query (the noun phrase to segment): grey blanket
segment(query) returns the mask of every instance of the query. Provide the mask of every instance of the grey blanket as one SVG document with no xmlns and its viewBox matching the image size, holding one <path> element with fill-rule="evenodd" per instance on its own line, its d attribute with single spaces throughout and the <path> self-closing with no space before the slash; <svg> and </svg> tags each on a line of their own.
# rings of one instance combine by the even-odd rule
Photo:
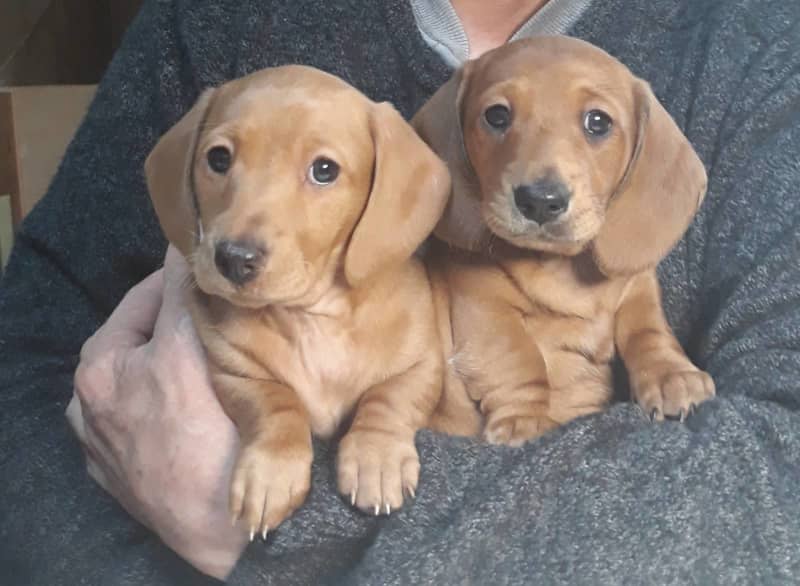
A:
<svg viewBox="0 0 800 586">
<path fill-rule="evenodd" d="M 266 543 L 252 543 L 230 579 L 235 584 L 786 584 L 800 582 L 800 127 L 800 4 L 793 0 L 595 0 L 570 32 L 603 47 L 647 79 L 693 143 L 709 170 L 709 194 L 692 228 L 660 268 L 667 316 L 693 360 L 715 376 L 719 396 L 685 423 L 649 424 L 631 404 L 621 401 L 605 413 L 577 421 L 519 449 L 497 448 L 424 432 L 417 437 L 423 469 L 416 502 L 391 517 L 376 519 L 356 513 L 337 496 L 332 478 L 333 446 L 318 444 L 312 493 L 307 504 Z M 142 161 L 158 136 L 179 118 L 204 87 L 270 65 L 301 61 L 340 75 L 376 99 L 390 99 L 409 117 L 450 73 L 421 39 L 405 1 L 150 0 L 128 35 L 46 198 L 24 222 L 0 290 L 0 584 L 201 584 L 207 581 L 174 555 L 87 478 L 81 452 L 63 417 L 80 346 L 132 285 L 160 264 L 166 246 L 153 215 L 141 175 Z"/>
</svg>

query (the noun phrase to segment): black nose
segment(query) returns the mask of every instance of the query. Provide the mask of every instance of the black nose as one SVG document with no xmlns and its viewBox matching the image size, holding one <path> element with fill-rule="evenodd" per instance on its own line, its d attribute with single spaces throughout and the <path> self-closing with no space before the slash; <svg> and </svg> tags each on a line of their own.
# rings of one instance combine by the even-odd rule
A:
<svg viewBox="0 0 800 586">
<path fill-rule="evenodd" d="M 530 184 L 517 186 L 514 190 L 514 203 L 523 216 L 542 225 L 555 219 L 567 210 L 571 194 L 569 189 L 563 182 L 547 178 L 543 178 Z"/>
<path fill-rule="evenodd" d="M 257 244 L 249 241 L 243 240 L 235 241 L 223 240 L 216 243 L 214 259 L 217 268 L 222 276 L 235 285 L 239 286 L 248 282 L 258 274 L 265 256 L 265 249 Z"/>
</svg>

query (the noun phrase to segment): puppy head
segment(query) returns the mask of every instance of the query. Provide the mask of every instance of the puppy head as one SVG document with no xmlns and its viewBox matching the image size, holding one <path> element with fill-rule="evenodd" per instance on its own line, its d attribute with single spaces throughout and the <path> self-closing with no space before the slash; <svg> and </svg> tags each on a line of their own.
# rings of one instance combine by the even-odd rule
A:
<svg viewBox="0 0 800 586">
<path fill-rule="evenodd" d="M 693 148 L 644 82 L 634 77 L 627 68 L 600 49 L 578 40 L 561 37 L 543 37 L 507 44 L 466 65 L 414 118 L 420 134 L 450 163 L 456 189 L 435 234 L 459 247 L 481 248 L 488 232 L 519 247 L 572 256 L 590 246 L 600 268 L 607 274 L 629 274 L 657 264 L 682 235 L 704 197 L 707 174 Z"/>
<path fill-rule="evenodd" d="M 198 286 L 208 294 L 220 296 L 240 306 L 259 307 L 271 304 L 296 305 L 311 303 L 342 274 L 349 285 L 358 286 L 378 272 L 406 261 L 432 230 L 446 202 L 450 187 L 448 170 L 389 104 L 375 104 L 339 79 L 308 67 L 290 66 L 264 70 L 204 93 L 190 112 L 162 137 L 147 159 L 145 170 L 154 207 L 166 235 L 190 261 Z"/>
</svg>

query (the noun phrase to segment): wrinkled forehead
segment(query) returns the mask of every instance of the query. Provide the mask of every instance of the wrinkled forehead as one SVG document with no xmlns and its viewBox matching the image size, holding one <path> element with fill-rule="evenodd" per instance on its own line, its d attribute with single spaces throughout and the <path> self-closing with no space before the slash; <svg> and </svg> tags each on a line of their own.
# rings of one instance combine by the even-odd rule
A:
<svg viewBox="0 0 800 586">
<path fill-rule="evenodd" d="M 222 133 L 236 140 L 248 141 L 255 138 L 285 141 L 289 144 L 315 137 L 318 141 L 336 140 L 340 143 L 361 143 L 369 138 L 368 121 L 369 101 L 361 94 L 335 78 L 305 74 L 295 76 L 273 75 L 245 78 L 222 87 L 213 102 L 203 128 L 204 133 Z"/>
<path fill-rule="evenodd" d="M 532 44 L 521 47 L 507 46 L 488 55 L 486 59 L 477 62 L 470 80 L 469 99 L 479 99 L 494 90 L 524 92 L 535 100 L 536 97 L 567 100 L 571 97 L 603 97 L 620 102 L 623 107 L 628 106 L 632 98 L 631 90 L 634 77 L 627 68 L 604 52 L 586 44 L 568 41 L 562 42 Z"/>
</svg>

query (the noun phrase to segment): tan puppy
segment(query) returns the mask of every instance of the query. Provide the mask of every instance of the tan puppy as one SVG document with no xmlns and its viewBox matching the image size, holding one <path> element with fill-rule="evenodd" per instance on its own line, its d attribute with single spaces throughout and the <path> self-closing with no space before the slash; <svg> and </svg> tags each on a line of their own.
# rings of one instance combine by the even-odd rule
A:
<svg viewBox="0 0 800 586">
<path fill-rule="evenodd" d="M 450 191 L 448 170 L 389 104 L 376 104 L 339 79 L 308 67 L 290 66 L 260 71 L 204 93 L 192 110 L 161 138 L 146 162 L 146 174 L 155 208 L 165 233 L 189 260 L 197 284 L 191 290 L 191 311 L 208 356 L 212 381 L 223 407 L 240 431 L 241 447 L 229 494 L 233 519 L 242 518 L 251 532 L 272 530 L 303 502 L 309 489 L 313 434 L 330 438 L 352 414 L 352 422 L 338 449 L 338 485 L 355 506 L 379 514 L 401 507 L 405 492 L 414 495 L 420 466 L 414 442 L 415 431 L 426 423 L 440 396 L 442 368 L 430 286 L 423 267 L 412 255 L 439 219 Z"/>
<path fill-rule="evenodd" d="M 432 255 L 431 268 L 438 278 L 438 295 L 449 367 L 444 395 L 432 426 L 452 433 L 483 434 L 490 442 L 519 444 L 573 418 L 604 409 L 612 395 L 610 363 L 617 349 L 628 368 L 634 398 L 653 419 L 672 416 L 683 419 L 694 406 L 715 394 L 712 379 L 689 361 L 671 332 L 663 314 L 654 267 L 681 237 L 705 195 L 706 175 L 700 159 L 646 84 L 600 49 L 572 38 L 552 37 L 520 41 L 502 47 L 465 66 L 420 110 L 413 122 L 419 133 L 451 167 L 453 196 L 435 234 L 455 248 L 440 246 Z"/>
</svg>

